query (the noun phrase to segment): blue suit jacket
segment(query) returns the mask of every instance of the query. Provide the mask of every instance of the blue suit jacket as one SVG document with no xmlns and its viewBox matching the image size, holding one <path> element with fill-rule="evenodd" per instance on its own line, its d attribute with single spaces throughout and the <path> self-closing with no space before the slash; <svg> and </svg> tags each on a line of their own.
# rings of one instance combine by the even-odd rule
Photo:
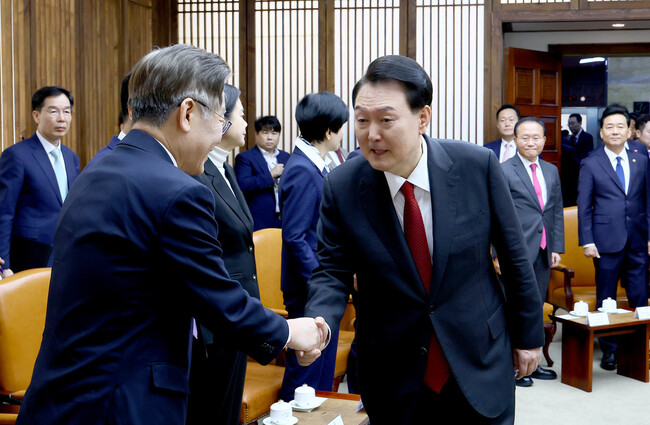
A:
<svg viewBox="0 0 650 425">
<path fill-rule="evenodd" d="M 282 288 L 285 304 L 291 317 L 300 317 L 307 300 L 307 282 L 313 270 L 318 264 L 316 252 L 318 240 L 316 230 L 319 217 L 320 207 L 324 177 L 313 162 L 299 149 L 295 149 L 289 159 L 287 163 L 280 182 L 280 204 L 282 216 Z"/>
<path fill-rule="evenodd" d="M 84 170 L 88 169 L 92 165 L 101 158 L 107 155 L 114 150 L 117 145 L 120 141 L 119 137 L 114 134 L 108 144 L 108 145 L 100 149 L 94 157 L 88 162 L 84 168 Z"/>
<path fill-rule="evenodd" d="M 236 281 L 230 280 L 222 262 L 214 214 L 214 198 L 209 189 L 174 166 L 162 146 L 144 131 L 132 130 L 111 154 L 81 175 L 71 190 L 61 212 L 54 243 L 54 259 L 43 340 L 31 381 L 16 424 L 125 424 L 140 425 L 181 424 L 185 422 L 193 317 L 217 333 L 224 340 L 265 364 L 280 354 L 288 338 L 288 327 L 285 320 L 263 307 L 260 301 L 249 296 Z"/>
<path fill-rule="evenodd" d="M 281 221 L 276 218 L 275 209 L 276 205 L 274 189 L 274 180 L 270 173 L 268 166 L 259 148 L 254 147 L 238 154 L 235 159 L 235 171 L 238 183 L 245 196 L 253 218 L 254 226 L 254 230 L 272 227 L 281 227 Z M 278 163 L 286 164 L 290 156 L 287 152 L 280 150 L 278 157 Z"/>
<path fill-rule="evenodd" d="M 310 316 L 322 315 L 330 326 L 337 327 L 343 315 L 356 273 L 358 288 L 357 307 L 358 375 L 362 399 L 373 425 L 409 423 L 426 368 L 427 351 L 434 328 L 455 379 L 470 404 L 482 415 L 495 417 L 514 401 L 512 347 L 530 348 L 543 346 L 542 306 L 532 266 L 527 259 L 523 236 L 500 164 L 494 155 L 481 147 L 465 142 L 432 140 L 425 136 L 428 146 L 428 165 L 433 211 L 433 270 L 430 295 L 426 294 L 396 214 L 384 173 L 372 168 L 366 159 L 350 161 L 327 176 L 324 183 L 319 227 L 319 265 L 309 281 L 309 299 L 305 313 Z M 491 243 L 499 250 L 505 295 L 498 282 L 490 256 Z M 391 376 L 391 385 L 385 385 L 385 376 Z"/>
<path fill-rule="evenodd" d="M 593 140 L 593 136 L 583 130 L 575 142 L 571 142 L 571 137 L 568 138 L 569 144 L 575 148 L 576 155 L 578 162 L 587 157 L 594 148 Z"/>
<path fill-rule="evenodd" d="M 495 154 L 498 161 L 500 158 L 500 152 L 502 139 L 498 139 L 498 140 L 493 141 L 483 145 L 483 147 L 492 150 Z"/>
<path fill-rule="evenodd" d="M 604 150 L 599 148 L 581 162 L 578 184 L 578 195 L 577 200 L 579 224 L 579 242 L 581 246 L 594 242 L 599 252 L 610 253 L 621 251 L 629 240 L 632 249 L 645 251 L 650 237 L 648 232 L 650 227 L 650 209 L 648 204 L 650 186 L 647 181 L 648 165 L 648 156 L 641 152 L 627 151 L 630 165 L 630 175 L 628 193 L 626 194 Z"/>
<path fill-rule="evenodd" d="M 5 149 L 0 158 L 0 255 L 5 261 L 4 267 L 12 267 L 11 247 L 19 240 L 52 246 L 57 219 L 63 203 L 53 167 L 38 137 L 34 134 L 33 136 Z M 80 173 L 80 162 L 78 156 L 67 147 L 61 145 L 68 181 L 69 188 Z M 51 266 L 51 255 L 46 262 L 37 266 Z M 22 251 L 22 255 L 29 255 L 27 251 Z M 24 263 L 26 258 L 21 258 L 19 262 Z"/>
</svg>

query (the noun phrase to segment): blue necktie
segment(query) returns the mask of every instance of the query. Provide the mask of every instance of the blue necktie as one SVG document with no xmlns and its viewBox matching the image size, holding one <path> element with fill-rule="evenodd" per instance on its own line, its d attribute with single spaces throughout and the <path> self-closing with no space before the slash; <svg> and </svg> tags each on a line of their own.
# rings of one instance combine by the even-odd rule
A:
<svg viewBox="0 0 650 425">
<path fill-rule="evenodd" d="M 62 201 L 64 201 L 67 195 L 68 191 L 68 187 L 66 174 L 63 161 L 62 154 L 60 148 L 54 148 L 50 153 L 54 158 L 54 162 L 53 166 L 58 185 L 60 192 Z"/>
<path fill-rule="evenodd" d="M 327 167 L 323 167 L 323 169 L 321 173 L 324 178 L 328 173 Z"/>
<path fill-rule="evenodd" d="M 617 163 L 615 170 L 619 180 L 620 181 L 624 191 L 624 193 L 626 188 L 625 185 L 625 177 L 622 165 L 621 164 L 621 159 L 623 159 L 619 156 L 616 157 Z"/>
</svg>

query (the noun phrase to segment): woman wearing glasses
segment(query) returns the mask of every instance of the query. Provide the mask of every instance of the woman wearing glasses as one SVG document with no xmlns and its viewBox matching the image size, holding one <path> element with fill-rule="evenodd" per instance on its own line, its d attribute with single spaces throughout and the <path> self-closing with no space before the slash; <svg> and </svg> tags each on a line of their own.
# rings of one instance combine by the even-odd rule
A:
<svg viewBox="0 0 650 425">
<path fill-rule="evenodd" d="M 284 302 L 290 318 L 299 317 L 303 315 L 308 293 L 307 283 L 312 271 L 319 263 L 316 255 L 317 243 L 316 227 L 319 219 L 319 211 L 325 175 L 329 172 L 325 160 L 327 153 L 338 149 L 343 135 L 343 125 L 348 121 L 349 111 L 342 99 L 332 93 L 326 91 L 307 95 L 296 106 L 295 116 L 300 130 L 300 135 L 295 142 L 295 147 L 285 167 L 279 186 L 280 206 L 282 218 L 282 287 Z M 323 352 L 320 358 L 308 367 L 299 367 L 294 350 L 288 350 L 286 358 L 286 367 L 280 397 L 284 401 L 293 399 L 295 388 L 305 383 L 318 390 L 331 391 L 334 377 L 338 335 L 332 335 L 329 345 Z"/>
<path fill-rule="evenodd" d="M 218 238 L 223 250 L 223 260 L 232 280 L 238 281 L 245 290 L 252 296 L 259 299 L 259 289 L 255 279 L 256 269 L 252 239 L 253 221 L 244 197 L 237 183 L 234 171 L 228 162 L 228 157 L 232 150 L 245 144 L 247 123 L 244 119 L 244 110 L 240 99 L 240 90 L 226 83 L 224 88 L 225 108 L 222 140 L 210 153 L 204 167 L 205 172 L 195 178 L 211 189 L 215 198 L 215 216 L 218 226 Z M 193 348 L 191 376 L 191 393 L 188 411 L 188 425 L 194 425 L 210 423 L 230 425 L 238 425 L 246 368 L 247 356 L 242 352 L 229 348 L 229 342 L 218 335 L 214 336 L 206 328 L 199 326 L 200 335 Z"/>
</svg>

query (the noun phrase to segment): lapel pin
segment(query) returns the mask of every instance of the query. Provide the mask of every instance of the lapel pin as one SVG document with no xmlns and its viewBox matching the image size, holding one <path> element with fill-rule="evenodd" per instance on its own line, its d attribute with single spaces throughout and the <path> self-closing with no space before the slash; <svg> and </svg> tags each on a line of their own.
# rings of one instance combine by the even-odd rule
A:
<svg viewBox="0 0 650 425">
<path fill-rule="evenodd" d="M 636 159 L 633 159 L 632 162 L 636 162 Z"/>
</svg>

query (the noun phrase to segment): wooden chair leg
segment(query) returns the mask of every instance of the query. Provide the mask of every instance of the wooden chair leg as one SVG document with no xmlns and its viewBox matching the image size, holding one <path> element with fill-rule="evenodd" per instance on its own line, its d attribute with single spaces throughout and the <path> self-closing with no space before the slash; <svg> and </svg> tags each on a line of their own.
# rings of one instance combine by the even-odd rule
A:
<svg viewBox="0 0 650 425">
<path fill-rule="evenodd" d="M 332 392 L 338 392 L 339 386 L 341 383 L 343 379 L 344 375 L 342 375 L 334 378 L 333 386 L 332 388 Z"/>
<path fill-rule="evenodd" d="M 549 347 L 551 343 L 556 332 L 557 326 L 555 322 L 548 322 L 544 324 L 545 343 L 543 349 L 543 354 L 546 360 L 549 367 L 553 366 L 554 362 L 550 357 L 549 352 Z"/>
</svg>

